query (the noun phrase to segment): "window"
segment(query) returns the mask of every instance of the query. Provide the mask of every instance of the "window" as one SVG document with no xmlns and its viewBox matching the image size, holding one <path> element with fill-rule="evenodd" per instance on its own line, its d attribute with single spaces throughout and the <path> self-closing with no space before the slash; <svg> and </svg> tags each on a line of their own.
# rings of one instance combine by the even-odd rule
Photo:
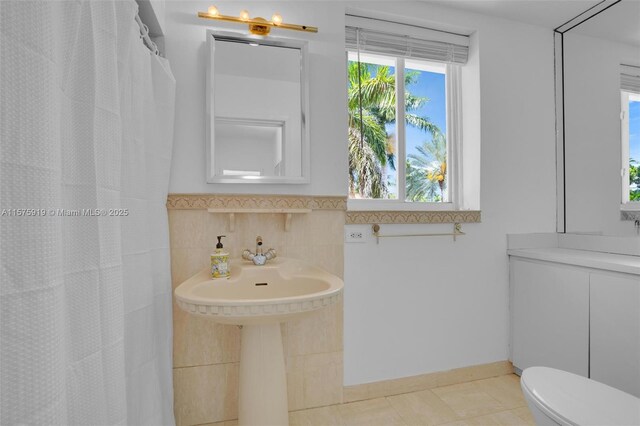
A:
<svg viewBox="0 0 640 426">
<path fill-rule="evenodd" d="M 433 31 L 413 28 L 413 35 L 347 26 L 347 37 L 349 180 L 350 199 L 365 203 L 375 199 L 379 208 L 397 208 L 401 205 L 414 204 L 422 208 L 455 207 L 453 202 L 459 185 L 455 180 L 460 132 L 460 80 L 459 63 L 466 62 L 467 46 L 426 39 Z M 401 24 L 393 24 L 396 31 L 407 31 Z"/>
<path fill-rule="evenodd" d="M 621 75 L 621 119 L 622 153 L 622 174 L 623 178 L 622 199 L 623 204 L 640 202 L 640 68 L 628 66 L 622 66 L 623 71 Z"/>
</svg>

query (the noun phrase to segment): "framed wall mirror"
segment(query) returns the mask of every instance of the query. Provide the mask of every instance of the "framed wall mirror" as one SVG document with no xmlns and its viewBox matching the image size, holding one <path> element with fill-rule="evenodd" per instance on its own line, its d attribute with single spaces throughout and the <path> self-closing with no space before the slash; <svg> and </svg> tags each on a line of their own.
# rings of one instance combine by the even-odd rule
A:
<svg viewBox="0 0 640 426">
<path fill-rule="evenodd" d="M 633 222 L 640 212 L 639 164 L 640 154 L 640 1 L 602 1 L 579 17 L 579 21 L 571 21 L 556 30 L 556 91 L 558 126 L 558 232 L 591 233 L 607 235 L 636 235 Z"/>
<path fill-rule="evenodd" d="M 301 184 L 309 182 L 310 150 L 308 123 L 307 41 L 277 38 L 263 38 L 247 35 L 209 30 L 206 35 L 208 40 L 207 99 L 207 183 L 264 183 Z"/>
</svg>

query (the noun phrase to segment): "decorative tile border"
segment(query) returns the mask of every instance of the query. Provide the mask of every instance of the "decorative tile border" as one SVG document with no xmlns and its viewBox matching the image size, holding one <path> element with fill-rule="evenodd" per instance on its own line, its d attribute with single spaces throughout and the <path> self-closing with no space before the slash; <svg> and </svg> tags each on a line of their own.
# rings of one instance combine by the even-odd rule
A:
<svg viewBox="0 0 640 426">
<path fill-rule="evenodd" d="M 168 209 L 272 209 L 276 210 L 289 209 L 336 210 L 346 211 L 346 218 L 346 224 L 425 224 L 448 223 L 479 223 L 481 219 L 481 212 L 476 210 L 454 211 L 347 211 L 347 198 L 338 196 L 271 195 L 243 194 L 169 194 L 166 205 Z"/>
<path fill-rule="evenodd" d="M 348 211 L 346 214 L 346 224 L 424 224 L 447 223 L 477 223 L 481 222 L 481 211 L 469 210 L 467 211 Z"/>
<path fill-rule="evenodd" d="M 626 211 L 621 211 L 620 214 L 620 220 L 625 221 L 631 221 L 640 220 L 640 211 L 634 211 L 628 210 Z"/>
<path fill-rule="evenodd" d="M 217 208 L 258 209 L 302 209 L 325 210 L 346 210 L 346 197 L 326 196 L 269 195 L 241 194 L 169 194 L 166 205 L 168 209 L 202 209 Z"/>
</svg>

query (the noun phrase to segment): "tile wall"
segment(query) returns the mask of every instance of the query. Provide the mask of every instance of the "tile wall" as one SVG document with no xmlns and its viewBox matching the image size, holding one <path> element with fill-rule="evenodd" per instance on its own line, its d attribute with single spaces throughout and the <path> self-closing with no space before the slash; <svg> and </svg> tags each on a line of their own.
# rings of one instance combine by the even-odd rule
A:
<svg viewBox="0 0 640 426">
<path fill-rule="evenodd" d="M 172 281 L 174 288 L 188 278 L 209 265 L 209 257 L 216 245 L 216 235 L 226 234 L 225 248 L 235 257 L 239 257 L 244 248 L 254 249 L 256 235 L 262 236 L 265 248 L 275 247 L 280 257 L 292 257 L 310 261 L 338 276 L 343 277 L 343 237 L 345 220 L 344 199 L 339 197 L 201 196 L 169 196 L 168 205 L 171 244 Z M 237 418 L 238 371 L 240 336 L 238 327 L 216 324 L 209 319 L 191 316 L 180 310 L 174 303 L 174 394 L 176 422 L 179 426 L 209 423 Z M 284 324 L 282 329 L 286 362 L 290 410 L 324 406 L 343 402 L 343 307 L 341 303 L 301 319 Z M 235 231 L 229 231 L 229 214 L 208 212 L 206 207 L 220 207 L 222 203 L 225 207 L 262 208 L 304 207 L 313 209 L 310 213 L 292 215 L 289 232 L 284 230 L 285 216 L 279 213 L 235 213 Z"/>
</svg>

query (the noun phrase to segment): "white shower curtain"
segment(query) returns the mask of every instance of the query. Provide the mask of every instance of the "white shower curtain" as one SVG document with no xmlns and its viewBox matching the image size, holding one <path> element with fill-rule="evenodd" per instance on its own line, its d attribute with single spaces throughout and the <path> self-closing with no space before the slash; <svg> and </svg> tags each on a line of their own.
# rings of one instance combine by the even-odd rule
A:
<svg viewBox="0 0 640 426">
<path fill-rule="evenodd" d="M 172 313 L 168 229 L 166 202 L 172 147 L 175 83 L 167 62 L 144 47 L 134 18 L 138 8 L 134 0 L 98 1 L 43 1 L 1 0 L 0 5 L 0 424 L 106 425 L 110 424 L 151 425 L 173 424 L 172 360 Z"/>
</svg>

